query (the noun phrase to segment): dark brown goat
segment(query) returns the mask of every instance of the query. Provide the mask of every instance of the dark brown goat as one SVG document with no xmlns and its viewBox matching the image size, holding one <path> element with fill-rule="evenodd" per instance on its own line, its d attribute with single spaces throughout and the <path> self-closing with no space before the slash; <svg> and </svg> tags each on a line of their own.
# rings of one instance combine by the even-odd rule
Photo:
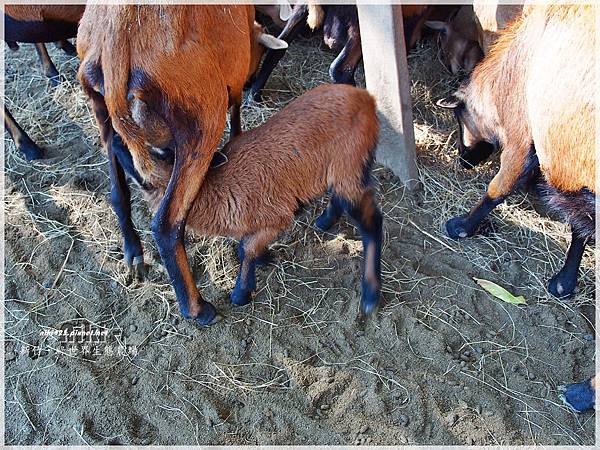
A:
<svg viewBox="0 0 600 450">
<path fill-rule="evenodd" d="M 313 30 L 322 26 L 325 45 L 340 53 L 330 65 L 329 72 L 331 80 L 336 83 L 355 84 L 355 72 L 362 58 L 362 51 L 357 7 L 353 5 L 316 5 L 313 1 L 298 3 L 293 7 L 291 15 L 282 31 L 278 37 L 289 43 L 293 41 L 308 24 Z M 431 11 L 431 7 L 424 5 L 403 5 L 402 9 L 404 17 L 405 42 L 407 49 L 412 48 L 420 37 L 424 23 Z M 264 60 L 251 88 L 251 97 L 257 101 L 261 101 L 262 91 L 268 79 L 278 63 L 285 54 L 285 50 L 266 51 Z"/>
<path fill-rule="evenodd" d="M 240 240 L 241 270 L 230 299 L 235 305 L 247 304 L 255 287 L 255 265 L 268 244 L 292 223 L 299 205 L 321 196 L 330 188 L 333 197 L 327 209 L 317 221 L 317 226 L 324 230 L 330 228 L 344 212 L 348 213 L 360 229 L 363 239 L 365 263 L 363 277 L 361 310 L 369 314 L 378 303 L 381 280 L 380 275 L 381 230 L 382 218 L 377 207 L 373 188 L 370 182 L 370 172 L 379 130 L 374 99 L 367 91 L 344 85 L 322 85 L 301 96 L 260 126 L 231 140 L 223 150 L 229 161 L 220 167 L 209 171 L 194 202 L 187 219 L 187 226 L 202 235 L 227 236 Z M 154 172 L 146 189 L 148 199 L 153 209 L 157 209 L 171 175 L 172 166 L 165 162 Z"/>
<path fill-rule="evenodd" d="M 487 57 L 473 72 L 469 82 L 458 90 L 452 98 L 441 102 L 442 106 L 453 108 L 459 123 L 459 144 L 461 157 L 471 165 L 483 160 L 497 147 L 502 147 L 501 166 L 480 203 L 466 215 L 450 219 L 445 227 L 452 238 L 462 238 L 472 235 L 483 218 L 525 180 L 529 179 L 541 172 L 540 191 L 546 203 L 571 225 L 572 239 L 563 269 L 550 280 L 548 288 L 551 294 L 560 297 L 570 296 L 576 287 L 578 269 L 586 244 L 594 238 L 595 220 L 595 103 L 587 87 L 595 85 L 595 8 L 591 6 L 531 6 L 529 10 L 504 32 Z"/>
<path fill-rule="evenodd" d="M 161 256 L 173 284 L 182 314 L 203 324 L 212 323 L 216 315 L 214 307 L 203 300 L 196 286 L 189 267 L 183 241 L 187 217 L 201 186 L 224 129 L 228 105 L 233 104 L 232 121 L 232 135 L 239 131 L 239 109 L 243 87 L 252 67 L 253 46 L 264 40 L 255 31 L 253 6 L 172 5 L 168 6 L 88 5 L 80 24 L 77 43 L 81 61 L 79 77 L 85 92 L 92 101 L 93 108 L 108 155 L 112 202 L 123 234 L 125 261 L 138 276 L 143 276 L 143 248 L 131 219 L 130 193 L 125 177 L 125 171 L 142 186 L 146 186 L 155 168 L 165 160 L 174 161 L 174 167 L 159 208 L 152 223 L 152 229 Z"/>
<path fill-rule="evenodd" d="M 452 74 L 457 74 L 460 72 L 470 73 L 474 68 L 482 59 L 484 55 L 478 43 L 478 36 L 476 23 L 472 5 L 465 5 L 461 7 L 446 21 L 438 20 L 427 21 L 425 25 L 430 28 L 439 32 L 438 37 L 438 41 L 445 65 Z"/>
<path fill-rule="evenodd" d="M 17 42 L 34 43 L 45 73 L 54 85 L 58 83 L 59 75 L 57 70 L 49 56 L 44 43 L 54 42 L 68 54 L 75 55 L 75 48 L 67 39 L 71 38 L 76 36 L 78 23 L 86 6 L 78 5 L 6 5 L 4 13 L 5 40 L 11 49 L 15 50 L 19 48 Z M 44 152 L 26 133 L 19 125 L 5 106 L 5 127 L 13 140 L 18 150 L 29 160 L 44 158 Z"/>
</svg>

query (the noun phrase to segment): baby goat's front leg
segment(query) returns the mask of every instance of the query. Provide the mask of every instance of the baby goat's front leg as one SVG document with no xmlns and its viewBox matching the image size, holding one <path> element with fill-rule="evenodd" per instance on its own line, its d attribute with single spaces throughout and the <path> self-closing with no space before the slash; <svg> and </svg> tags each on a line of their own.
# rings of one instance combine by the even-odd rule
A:
<svg viewBox="0 0 600 450">
<path fill-rule="evenodd" d="M 240 271 L 237 278 L 235 287 L 231 294 L 231 301 L 234 305 L 241 306 L 248 304 L 251 299 L 251 294 L 256 288 L 256 279 L 255 270 L 257 261 L 263 253 L 268 244 L 274 240 L 280 232 L 274 229 L 266 229 L 245 237 L 239 243 L 238 251 L 240 260 Z"/>
</svg>

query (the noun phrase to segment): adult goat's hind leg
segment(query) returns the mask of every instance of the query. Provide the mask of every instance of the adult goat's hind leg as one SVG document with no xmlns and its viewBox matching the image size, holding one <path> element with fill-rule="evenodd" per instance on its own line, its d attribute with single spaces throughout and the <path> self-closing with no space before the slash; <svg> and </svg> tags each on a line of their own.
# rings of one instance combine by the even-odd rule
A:
<svg viewBox="0 0 600 450">
<path fill-rule="evenodd" d="M 586 239 L 582 238 L 576 231 L 572 229 L 572 239 L 566 255 L 565 263 L 559 272 L 550 279 L 548 286 L 548 290 L 554 297 L 564 298 L 570 296 L 574 291 L 577 284 L 578 271 L 586 246 Z"/>
<path fill-rule="evenodd" d="M 204 144 L 193 141 L 190 137 L 190 143 L 177 149 L 171 177 L 160 205 L 152 221 L 152 230 L 161 258 L 168 273 L 175 291 L 181 313 L 187 319 L 193 319 L 203 326 L 214 324 L 220 318 L 214 306 L 203 299 L 197 287 L 190 268 L 184 244 L 186 218 L 198 194 L 211 160 L 212 155 L 197 149 L 196 145 L 212 149 L 216 148 L 218 141 Z M 204 214 L 212 214 L 209 210 Z"/>
<path fill-rule="evenodd" d="M 278 235 L 278 231 L 274 229 L 266 229 L 246 237 L 240 241 L 238 250 L 240 261 L 240 271 L 237 278 L 235 287 L 230 296 L 231 301 L 234 305 L 241 306 L 248 304 L 251 300 L 251 294 L 256 288 L 256 280 L 255 269 L 268 244 L 274 240 Z"/>
<path fill-rule="evenodd" d="M 146 268 L 143 258 L 143 248 L 138 234 L 135 229 L 132 221 L 131 206 L 131 195 L 130 191 L 121 160 L 130 156 L 129 151 L 125 146 L 119 136 L 114 131 L 107 146 L 107 150 L 109 163 L 109 173 L 111 184 L 111 203 L 117 217 L 123 238 L 123 243 L 124 259 L 130 276 L 139 280 L 143 280 L 146 275 Z"/>
<path fill-rule="evenodd" d="M 59 81 L 59 73 L 51 59 L 49 55 L 46 47 L 44 43 L 36 43 L 35 45 L 36 51 L 41 62 L 45 74 L 50 80 L 53 85 L 58 85 Z"/>
<path fill-rule="evenodd" d="M 4 117 L 5 128 L 11 137 L 19 151 L 22 152 L 27 160 L 41 159 L 44 158 L 44 153 L 43 149 L 33 142 L 31 138 L 26 133 L 19 125 L 11 114 L 7 107 L 4 107 L 5 119 Z"/>
</svg>

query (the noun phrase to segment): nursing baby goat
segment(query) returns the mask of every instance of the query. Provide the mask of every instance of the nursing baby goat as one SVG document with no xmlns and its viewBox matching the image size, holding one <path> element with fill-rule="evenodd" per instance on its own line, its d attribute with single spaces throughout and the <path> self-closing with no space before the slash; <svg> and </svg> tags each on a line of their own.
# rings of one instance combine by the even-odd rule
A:
<svg viewBox="0 0 600 450">
<path fill-rule="evenodd" d="M 572 239 L 563 268 L 550 280 L 548 289 L 553 296 L 564 297 L 572 294 L 576 286 L 578 269 L 587 243 L 594 239 L 596 190 L 595 139 L 595 105 L 593 92 L 597 82 L 595 75 L 595 6 L 541 6 L 535 5 L 504 32 L 487 57 L 473 72 L 469 82 L 458 90 L 452 98 L 442 101 L 440 105 L 452 108 L 459 123 L 459 144 L 461 157 L 473 165 L 485 159 L 495 147 L 502 147 L 501 166 L 482 199 L 468 214 L 451 219 L 445 226 L 451 238 L 464 238 L 474 234 L 479 223 L 519 185 L 541 172 L 539 179 L 540 192 L 547 204 L 571 225 Z"/>
<path fill-rule="evenodd" d="M 382 232 L 382 217 L 377 207 L 374 189 L 370 181 L 370 172 L 379 130 L 374 99 L 367 91 L 346 85 L 321 85 L 298 98 L 259 127 L 234 138 L 224 147 L 223 152 L 228 158 L 227 163 L 208 172 L 187 218 L 186 225 L 201 235 L 225 235 L 240 240 L 239 249 L 241 265 L 235 288 L 231 294 L 231 302 L 236 305 L 246 305 L 250 300 L 252 291 L 256 289 L 255 268 L 258 259 L 268 245 L 293 222 L 294 215 L 300 204 L 322 196 L 330 188 L 332 195 L 329 205 L 316 222 L 318 229 L 327 230 L 346 212 L 358 226 L 362 236 L 364 252 L 361 309 L 364 314 L 372 313 L 378 302 L 381 282 L 380 263 Z M 145 193 L 153 209 L 157 208 L 171 174 L 172 165 L 164 163 L 158 167 L 149 181 L 152 187 L 146 186 Z M 214 312 L 212 317 L 204 317 L 202 324 L 212 323 Z"/>
</svg>

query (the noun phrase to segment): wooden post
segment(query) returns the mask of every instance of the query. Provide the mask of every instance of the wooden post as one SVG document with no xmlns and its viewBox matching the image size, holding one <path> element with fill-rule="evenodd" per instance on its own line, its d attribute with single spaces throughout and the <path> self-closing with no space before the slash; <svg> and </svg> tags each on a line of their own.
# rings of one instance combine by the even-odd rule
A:
<svg viewBox="0 0 600 450">
<path fill-rule="evenodd" d="M 365 75 L 367 88 L 377 100 L 381 129 L 379 145 L 377 151 L 377 160 L 391 169 L 409 189 L 414 189 L 418 184 L 418 172 L 416 164 L 416 154 L 412 113 L 412 103 L 410 95 L 410 82 L 406 55 L 401 5 L 368 5 L 358 3 L 358 10 Z"/>
</svg>

